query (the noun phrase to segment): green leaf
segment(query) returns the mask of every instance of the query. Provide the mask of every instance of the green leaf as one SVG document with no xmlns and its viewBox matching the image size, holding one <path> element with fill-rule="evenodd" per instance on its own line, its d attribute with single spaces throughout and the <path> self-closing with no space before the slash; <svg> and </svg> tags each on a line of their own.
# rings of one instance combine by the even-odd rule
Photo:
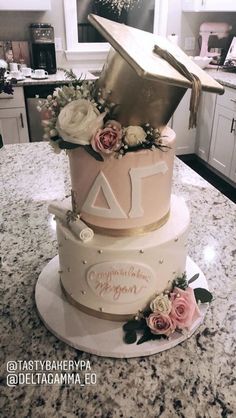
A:
<svg viewBox="0 0 236 418">
<path fill-rule="evenodd" d="M 140 339 L 138 340 L 137 345 L 139 345 L 147 341 L 149 341 L 153 339 L 153 335 L 148 327 L 147 327 L 144 332 Z"/>
<path fill-rule="evenodd" d="M 98 161 L 104 161 L 103 157 L 98 153 L 94 150 L 93 149 L 90 145 L 85 145 L 84 147 L 87 152 Z"/>
<path fill-rule="evenodd" d="M 141 320 L 137 320 L 133 319 L 134 320 L 129 320 L 128 322 L 123 325 L 123 330 L 126 332 L 138 330 L 143 329 L 144 325 L 145 327 L 146 321 Z M 145 324 L 143 323 L 145 322 Z"/>
<path fill-rule="evenodd" d="M 188 282 L 188 284 L 190 284 L 194 282 L 196 279 L 197 281 L 198 276 L 199 278 L 199 273 L 195 274 Z"/>
<path fill-rule="evenodd" d="M 142 312 L 145 319 L 146 318 L 152 313 L 152 311 L 149 307 L 147 308 Z"/>
<path fill-rule="evenodd" d="M 62 140 L 61 139 L 58 143 L 60 149 L 74 149 L 79 147 L 81 145 L 77 144 L 76 144 L 68 142 Z"/>
<path fill-rule="evenodd" d="M 193 290 L 195 291 L 194 292 L 195 298 L 198 303 L 199 300 L 202 304 L 203 303 L 211 302 L 213 298 L 213 295 L 207 290 L 203 288 L 197 288 Z"/>
<path fill-rule="evenodd" d="M 126 332 L 125 336 L 124 337 L 124 342 L 127 344 L 133 344 L 135 341 L 136 343 L 137 337 L 136 331 L 133 330 L 133 331 Z"/>
</svg>

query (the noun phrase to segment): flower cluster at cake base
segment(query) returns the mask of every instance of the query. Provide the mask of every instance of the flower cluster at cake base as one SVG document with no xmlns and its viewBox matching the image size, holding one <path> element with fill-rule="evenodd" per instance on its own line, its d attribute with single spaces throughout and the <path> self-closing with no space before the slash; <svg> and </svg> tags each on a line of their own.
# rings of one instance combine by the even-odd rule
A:
<svg viewBox="0 0 236 418">
<path fill-rule="evenodd" d="M 38 100 L 38 109 L 42 115 L 42 124 L 44 128 L 44 139 L 49 140 L 55 151 L 59 152 L 63 149 L 74 149 L 78 147 L 82 147 L 97 160 L 101 161 L 112 156 L 121 158 L 127 153 L 147 149 L 153 150 L 158 148 L 164 151 L 169 148 L 158 129 L 156 129 L 147 122 L 142 126 L 122 126 L 116 118 L 117 105 L 108 100 L 111 92 L 106 93 L 105 100 L 100 90 L 96 88 L 96 83 L 89 81 L 85 81 L 77 80 L 73 73 L 69 72 L 71 83 L 55 89 L 52 95 L 49 95 L 45 101 Z"/>
<path fill-rule="evenodd" d="M 125 333 L 124 340 L 127 344 L 135 343 L 140 344 L 150 340 L 157 340 L 163 338 L 171 338 L 174 332 L 188 333 L 195 321 L 202 317 L 199 308 L 199 303 L 204 303 L 211 302 L 212 298 L 212 294 L 207 290 L 203 288 L 193 288 L 188 285 L 198 278 L 199 274 L 194 275 L 188 282 L 185 273 L 183 276 L 179 277 L 173 281 L 171 288 L 160 294 L 156 295 L 151 301 L 147 309 L 138 313 L 133 319 L 124 324 L 123 329 Z"/>
</svg>

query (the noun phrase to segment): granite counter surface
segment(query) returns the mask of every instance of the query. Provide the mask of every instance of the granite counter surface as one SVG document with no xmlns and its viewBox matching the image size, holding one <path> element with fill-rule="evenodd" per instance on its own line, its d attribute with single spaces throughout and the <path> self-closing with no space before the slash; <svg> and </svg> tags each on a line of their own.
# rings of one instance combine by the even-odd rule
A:
<svg viewBox="0 0 236 418">
<path fill-rule="evenodd" d="M 221 84 L 224 86 L 234 88 L 232 89 L 236 89 L 236 73 L 226 71 L 222 70 L 219 67 L 218 71 L 217 69 L 208 69 L 206 70 L 208 74 Z"/>
<path fill-rule="evenodd" d="M 41 79 L 37 78 L 25 77 L 24 80 L 20 80 L 17 82 L 17 86 L 21 86 L 26 87 L 24 86 L 45 85 L 54 85 L 63 84 L 71 82 L 71 80 L 66 77 L 64 71 L 60 70 L 54 74 L 50 74 L 46 77 Z M 80 77 L 82 79 L 93 80 L 97 78 L 91 73 L 87 71 L 83 72 L 79 71 L 75 69 L 74 72 L 79 80 Z"/>
<path fill-rule="evenodd" d="M 18 81 L 17 86 L 21 86 L 26 87 L 24 86 L 39 85 L 45 85 L 60 84 L 69 83 L 70 81 L 65 77 L 65 73 L 62 71 L 57 71 L 57 74 L 50 75 L 44 79 L 34 79 L 30 77 L 25 78 L 23 81 Z M 232 73 L 224 71 L 220 69 L 206 69 L 207 73 L 211 76 L 217 81 L 223 85 L 229 87 L 236 89 L 236 73 Z M 78 78 L 82 77 L 90 80 L 94 80 L 98 78 L 91 73 L 87 71 L 82 73 L 75 69 L 74 71 Z"/>
<path fill-rule="evenodd" d="M 46 209 L 51 200 L 64 198 L 70 191 L 67 157 L 63 153 L 59 155 L 53 154 L 48 144 L 42 143 L 26 144 L 8 145 L 0 150 L 1 202 L 0 220 L 2 249 L 1 286 L 4 297 L 1 319 L 1 397 L 0 402 L 1 418 L 36 418 L 84 418 L 88 417 L 117 418 L 176 418 L 224 418 L 236 416 L 236 405 L 235 346 L 234 341 L 236 316 L 235 297 L 236 250 L 235 205 L 177 158 L 175 165 L 173 192 L 186 199 L 191 212 L 191 230 L 189 238 L 189 254 L 204 272 L 214 297 L 203 323 L 191 338 L 172 349 L 149 357 L 123 360 L 119 359 L 102 358 L 75 350 L 59 340 L 44 327 L 38 316 L 34 299 L 34 288 L 40 273 L 49 260 L 57 254 L 57 245 L 54 222 Z M 96 385 L 56 385 L 52 386 L 36 385 L 8 387 L 6 383 L 7 373 L 7 363 L 11 361 L 47 360 L 55 361 L 70 360 L 89 360 L 92 372 L 96 373 L 97 381 Z"/>
</svg>

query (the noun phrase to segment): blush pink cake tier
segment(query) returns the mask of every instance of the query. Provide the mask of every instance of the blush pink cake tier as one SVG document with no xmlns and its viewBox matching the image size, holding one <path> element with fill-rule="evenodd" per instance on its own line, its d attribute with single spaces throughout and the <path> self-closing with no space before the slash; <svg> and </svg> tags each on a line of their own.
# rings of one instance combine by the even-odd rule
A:
<svg viewBox="0 0 236 418">
<path fill-rule="evenodd" d="M 81 147 L 68 152 L 70 165 L 72 188 L 76 209 L 80 214 L 81 219 L 99 233 L 109 235 L 124 236 L 142 233 L 157 229 L 168 220 L 170 207 L 171 187 L 175 146 L 175 133 L 167 127 L 162 131 L 163 143 L 169 147 L 162 150 L 155 148 L 151 150 L 141 150 L 137 152 L 129 152 L 119 159 L 115 156 L 111 156 L 102 162 L 97 160 L 90 155 Z"/>
</svg>

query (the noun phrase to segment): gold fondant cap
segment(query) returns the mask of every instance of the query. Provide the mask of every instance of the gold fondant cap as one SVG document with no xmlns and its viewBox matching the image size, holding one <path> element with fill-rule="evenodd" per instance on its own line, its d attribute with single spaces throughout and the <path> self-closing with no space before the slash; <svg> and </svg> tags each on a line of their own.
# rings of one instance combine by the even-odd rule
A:
<svg viewBox="0 0 236 418">
<path fill-rule="evenodd" d="M 106 19 L 96 15 L 90 14 L 88 18 L 92 24 L 135 71 L 141 78 L 152 81 L 158 81 L 180 87 L 188 88 L 192 88 L 192 83 L 164 59 L 157 55 L 154 51 L 155 45 L 168 52 L 177 60 L 186 67 L 188 71 L 198 77 L 202 85 L 202 90 L 220 94 L 224 94 L 224 88 L 190 59 L 179 47 L 173 44 L 165 38 L 157 35 Z"/>
</svg>

